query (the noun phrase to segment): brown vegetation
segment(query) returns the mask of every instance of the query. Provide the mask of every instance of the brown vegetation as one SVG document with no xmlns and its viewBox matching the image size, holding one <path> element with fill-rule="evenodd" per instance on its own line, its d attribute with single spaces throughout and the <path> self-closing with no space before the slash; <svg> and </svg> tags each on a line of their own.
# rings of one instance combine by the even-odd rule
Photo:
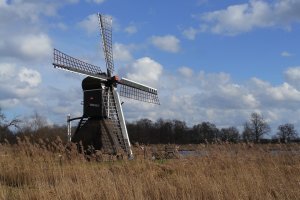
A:
<svg viewBox="0 0 300 200">
<path fill-rule="evenodd" d="M 4 144 L 0 146 L 0 199 L 31 199 L 65 199 L 88 199 L 92 200 L 99 199 L 232 199 L 297 199 L 300 195 L 300 146 L 297 144 L 281 145 L 218 144 L 186 146 L 185 149 L 195 149 L 200 153 L 193 156 L 166 160 L 150 160 L 152 147 L 146 147 L 145 151 L 137 146 L 134 150 L 137 158 L 133 160 L 111 161 L 104 161 L 104 156 L 100 153 L 90 157 L 88 161 L 74 150 L 66 151 L 60 140 L 50 143 L 40 141 L 33 144 L 28 140 L 18 141 L 17 145 Z"/>
</svg>

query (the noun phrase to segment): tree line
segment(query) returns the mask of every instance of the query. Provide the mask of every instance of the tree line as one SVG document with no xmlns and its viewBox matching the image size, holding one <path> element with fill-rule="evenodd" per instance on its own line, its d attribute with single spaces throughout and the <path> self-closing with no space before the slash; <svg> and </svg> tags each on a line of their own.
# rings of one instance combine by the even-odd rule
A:
<svg viewBox="0 0 300 200">
<path fill-rule="evenodd" d="M 186 122 L 178 120 L 166 120 L 160 119 L 154 122 L 148 119 L 142 119 L 131 123 L 127 123 L 127 127 L 130 138 L 132 142 L 139 142 L 147 144 L 156 144 L 161 143 L 165 144 L 169 143 L 182 144 L 190 144 L 207 143 L 224 142 L 226 141 L 236 143 L 242 141 L 259 143 L 262 142 L 266 142 L 265 136 L 266 136 L 271 132 L 271 128 L 263 117 L 263 116 L 257 113 L 252 113 L 248 121 L 244 125 L 243 130 L 240 132 L 236 127 L 232 126 L 231 127 L 218 129 L 215 124 L 208 122 L 204 122 L 188 127 Z M 272 137 L 272 141 L 279 141 L 284 142 L 297 141 L 298 137 L 298 134 L 293 124 L 287 123 L 278 126 L 276 135 Z"/>
<path fill-rule="evenodd" d="M 17 118 L 11 119 L 13 120 L 8 120 L 4 114 L 2 113 L 0 108 L 0 143 L 5 143 L 16 144 L 19 137 L 21 139 L 26 137 L 29 138 L 32 142 L 36 142 L 41 139 L 43 139 L 50 142 L 54 141 L 59 137 L 62 141 L 67 142 L 67 125 L 49 125 L 45 117 L 42 116 L 35 112 L 33 115 L 28 118 L 21 119 Z"/>
<path fill-rule="evenodd" d="M 130 139 L 132 143 L 155 144 L 195 144 L 202 143 L 231 142 L 236 143 L 242 141 L 259 143 L 266 141 L 265 137 L 271 132 L 271 128 L 262 115 L 254 112 L 250 116 L 248 121 L 244 123 L 242 132 L 233 126 L 225 128 L 217 128 L 215 124 L 208 122 L 203 122 L 189 127 L 184 121 L 159 119 L 155 122 L 148 119 L 141 119 L 134 122 L 127 122 L 127 128 Z M 22 138 L 26 136 L 34 140 L 45 139 L 51 142 L 58 137 L 60 137 L 62 141 L 67 142 L 67 129 L 66 125 L 52 125 L 50 126 L 45 118 L 37 113 L 34 113 L 30 118 L 21 120 L 16 118 L 8 121 L 0 108 L 0 143 L 7 142 L 12 143 L 16 143 L 18 137 Z M 284 142 L 299 141 L 299 137 L 294 125 L 290 123 L 278 125 L 276 135 L 272 136 L 272 141 L 279 141 Z M 77 128 L 73 127 L 73 131 Z"/>
</svg>

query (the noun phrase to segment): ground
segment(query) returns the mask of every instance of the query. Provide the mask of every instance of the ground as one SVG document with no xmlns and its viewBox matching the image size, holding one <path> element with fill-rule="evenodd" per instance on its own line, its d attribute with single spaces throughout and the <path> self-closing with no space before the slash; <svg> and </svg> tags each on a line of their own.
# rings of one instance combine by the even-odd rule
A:
<svg viewBox="0 0 300 200">
<path fill-rule="evenodd" d="M 0 199 L 31 199 L 111 199 L 247 199 L 297 199 L 300 195 L 300 144 L 267 144 L 263 145 L 237 144 L 191 145 L 179 146 L 179 150 L 195 150 L 195 153 L 181 156 L 175 159 L 167 159 L 161 158 L 157 160 L 152 160 L 152 153 L 153 149 L 163 150 L 163 145 L 147 146 L 143 149 L 139 146 L 134 148 L 135 160 L 116 160 L 100 154 L 90 157 L 89 161 L 75 151 L 67 152 L 64 145 L 58 141 L 48 144 L 41 142 L 32 145 L 29 141 L 19 141 L 18 145 L 1 144 L 0 149 Z"/>
</svg>

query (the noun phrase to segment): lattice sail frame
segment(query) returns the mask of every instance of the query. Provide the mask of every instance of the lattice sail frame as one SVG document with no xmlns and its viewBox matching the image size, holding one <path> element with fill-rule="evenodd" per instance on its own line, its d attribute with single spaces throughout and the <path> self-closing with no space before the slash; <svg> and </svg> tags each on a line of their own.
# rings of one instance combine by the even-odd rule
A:
<svg viewBox="0 0 300 200">
<path fill-rule="evenodd" d="M 100 68 L 100 67 L 87 63 L 78 59 L 72 57 L 56 49 L 54 49 L 53 58 L 54 62 L 53 63 L 54 67 L 80 74 L 86 75 L 103 80 L 107 80 L 107 79 L 106 75 L 103 75 L 103 73 Z"/>
<path fill-rule="evenodd" d="M 111 77 L 114 71 L 113 53 L 112 38 L 112 17 L 108 16 L 102 15 L 98 13 L 98 17 L 100 30 L 100 34 L 102 38 L 102 45 L 106 63 L 107 73 L 109 77 Z"/>
<path fill-rule="evenodd" d="M 105 75 L 103 73 L 99 67 L 82 61 L 78 59 L 72 57 L 54 48 L 54 60 L 53 65 L 58 68 L 69 71 L 86 75 L 105 81 L 106 81 L 110 78 Z M 118 82 L 119 86 L 119 92 L 120 96 L 154 104 L 160 104 L 159 102 L 157 90 L 153 88 L 147 86 L 128 79 L 123 78 Z"/>
<path fill-rule="evenodd" d="M 150 93 L 142 90 L 124 85 L 120 85 L 119 88 L 119 92 L 120 96 L 132 99 L 155 104 L 160 105 L 159 99 L 157 94 Z"/>
<path fill-rule="evenodd" d="M 160 105 L 158 94 L 157 90 L 153 88 L 147 86 L 125 78 L 123 78 L 118 82 L 120 83 L 119 88 L 119 92 L 120 96 L 137 100 L 149 103 Z"/>
</svg>

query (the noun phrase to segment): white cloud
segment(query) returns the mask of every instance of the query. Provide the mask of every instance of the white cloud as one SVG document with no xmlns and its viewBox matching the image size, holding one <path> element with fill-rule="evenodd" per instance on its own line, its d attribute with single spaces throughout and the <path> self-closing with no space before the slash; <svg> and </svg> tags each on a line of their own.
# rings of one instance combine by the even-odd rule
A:
<svg viewBox="0 0 300 200">
<path fill-rule="evenodd" d="M 84 30 L 89 34 L 96 33 L 94 32 L 99 32 L 99 26 L 98 15 L 96 14 L 92 14 L 90 15 L 89 15 L 84 19 L 78 23 L 78 26 Z M 105 15 L 105 17 L 110 18 L 112 21 L 112 27 L 113 31 L 119 31 L 120 27 L 120 26 L 117 19 L 112 16 L 108 15 Z"/>
<path fill-rule="evenodd" d="M 66 88 L 62 88 L 58 86 L 50 86 L 44 94 L 45 95 L 45 99 L 43 99 L 44 103 L 46 99 L 48 106 L 44 107 L 45 110 L 50 109 L 52 109 L 47 112 L 51 113 L 56 116 L 60 116 L 61 118 L 65 118 L 66 114 L 70 113 L 73 117 L 78 117 L 82 115 L 82 110 L 80 104 L 82 100 L 82 90 L 80 86 L 80 81 L 76 81 L 78 82 L 74 82 L 71 86 Z M 72 79 L 68 79 L 67 81 L 70 81 Z M 65 76 L 65 80 L 66 82 L 66 77 Z M 48 100 L 50 99 L 51 101 Z M 51 106 L 48 105 L 50 104 Z"/>
<path fill-rule="evenodd" d="M 193 73 L 193 70 L 191 68 L 183 66 L 184 67 L 179 68 L 178 71 L 180 74 L 186 77 L 192 77 Z"/>
<path fill-rule="evenodd" d="M 0 107 L 3 108 L 9 109 L 12 108 L 16 107 L 20 102 L 20 100 L 15 98 L 10 98 L 12 99 L 0 99 Z"/>
<path fill-rule="evenodd" d="M 8 63 L 0 63 L 0 91 L 1 95 L 0 100 L 1 102 L 0 107 L 6 108 L 6 106 L 11 107 L 16 104 L 23 103 L 29 98 L 34 98 L 37 93 L 42 80 L 41 76 L 39 72 L 35 70 L 23 67 L 24 68 L 18 69 L 15 65 Z"/>
<path fill-rule="evenodd" d="M 33 0 L 28 1 L 6 1 L 2 1 L 0 8 L 0 38 L 6 38 L 0 42 L 0 58 L 8 58 L 20 61 L 37 60 L 42 60 L 49 56 L 52 48 L 51 42 L 50 38 L 45 31 L 46 31 L 48 27 L 44 21 L 44 16 L 50 17 L 55 16 L 58 8 L 62 3 L 58 3 L 57 1 L 53 1 L 52 3 Z"/>
<path fill-rule="evenodd" d="M 68 29 L 68 26 L 65 24 L 61 22 L 60 22 L 55 25 L 53 26 L 56 27 L 64 31 Z"/>
<path fill-rule="evenodd" d="M 58 82 L 60 87 L 65 87 L 70 84 L 71 80 L 67 82 L 56 80 L 57 76 L 47 73 L 51 70 L 52 46 L 52 42 L 51 37 L 47 33 L 50 29 L 57 28 L 65 30 L 67 26 L 59 21 L 63 18 L 58 16 L 58 10 L 67 4 L 79 2 L 76 0 L 54 0 L 50 1 L 30 0 L 18 0 L 6 1 L 0 0 L 0 93 L 0 106 L 6 113 L 8 117 L 12 115 L 26 115 L 34 110 L 38 110 L 39 112 L 51 115 L 53 113 L 51 105 L 55 107 L 54 103 L 60 96 L 55 97 L 48 95 L 49 90 L 49 86 Z M 77 110 L 81 110 L 80 104 L 81 96 L 80 81 L 78 85 L 79 90 L 76 90 L 76 94 L 80 96 L 80 102 L 73 100 L 69 104 L 73 106 L 70 110 L 76 110 L 73 105 L 76 104 Z M 68 92 L 64 91 L 62 92 L 70 96 L 71 93 L 69 89 Z"/>
<path fill-rule="evenodd" d="M 261 105 L 263 105 L 265 110 L 270 109 L 278 108 L 293 109 L 297 109 L 298 105 L 297 105 L 300 99 L 300 90 L 295 87 L 292 85 L 286 82 L 284 82 L 280 85 L 276 86 L 274 86 L 267 82 L 256 78 L 254 78 L 250 81 L 252 81 L 253 85 L 249 87 L 255 96 L 261 101 Z"/>
<path fill-rule="evenodd" d="M 260 102 L 259 104 L 258 100 L 256 100 L 253 94 L 246 94 L 242 95 L 242 101 L 244 101 L 246 105 L 247 105 L 251 108 L 255 108 L 259 106 Z"/>
<path fill-rule="evenodd" d="M 6 0 L 0 0 L 0 22 L 1 22 L 0 26 L 5 26 L 10 23 L 14 22 L 17 23 L 24 20 L 27 26 L 38 23 L 43 20 L 43 16 L 57 16 L 57 12 L 59 8 L 66 4 L 71 4 L 78 3 L 80 0 L 54 0 L 50 1 L 30 0 L 14 0 L 10 1 Z"/>
<path fill-rule="evenodd" d="M 204 4 L 207 4 L 208 2 L 208 0 L 197 0 L 197 5 L 200 6 Z"/>
<path fill-rule="evenodd" d="M 45 34 L 39 34 L 37 35 L 25 35 L 24 37 L 20 37 L 16 39 L 16 43 L 13 45 L 18 45 L 19 47 L 20 53 L 25 56 L 31 58 L 40 58 L 49 57 L 49 56 L 52 51 L 52 47 L 50 38 Z"/>
<path fill-rule="evenodd" d="M 289 68 L 284 72 L 285 78 L 289 84 L 290 84 L 299 89 L 300 89 L 300 67 L 292 67 L 290 68 Z"/>
<path fill-rule="evenodd" d="M 98 4 L 100 4 L 106 1 L 104 0 L 85 0 L 88 2 L 92 2 Z"/>
<path fill-rule="evenodd" d="M 174 36 L 172 35 L 166 35 L 164 36 L 153 36 L 151 39 L 151 43 L 156 47 L 164 51 L 168 52 L 175 53 L 179 52 L 180 48 L 180 40 Z"/>
<path fill-rule="evenodd" d="M 85 19 L 78 23 L 78 25 L 89 33 L 89 34 L 99 31 L 99 27 L 98 16 L 96 14 L 92 14 L 88 16 Z"/>
<path fill-rule="evenodd" d="M 120 43 L 115 43 L 113 46 L 114 59 L 116 60 L 123 61 L 128 61 L 132 60 L 132 56 L 130 50 L 131 48 L 130 47 Z"/>
<path fill-rule="evenodd" d="M 194 40 L 195 39 L 197 34 L 199 31 L 196 29 L 192 27 L 189 28 L 183 31 L 183 34 L 186 38 L 190 40 Z"/>
<path fill-rule="evenodd" d="M 300 101 L 300 91 L 299 91 L 295 88 L 287 83 L 283 83 L 283 84 L 277 87 L 271 87 L 268 92 L 268 93 L 271 97 L 273 99 L 277 101 L 290 101 L 288 100 L 295 101 Z"/>
<path fill-rule="evenodd" d="M 219 127 L 235 126 L 240 127 L 248 120 L 251 113 L 256 112 L 262 113 L 273 129 L 282 123 L 293 123 L 300 128 L 300 119 L 291 116 L 296 116 L 299 112 L 300 90 L 285 81 L 279 85 L 275 86 L 270 83 L 257 78 L 254 78 L 242 84 L 238 84 L 233 81 L 228 73 L 207 73 L 203 71 L 197 72 L 186 67 L 180 67 L 174 75 L 165 71 L 159 76 L 158 83 L 158 89 L 161 106 L 150 106 L 147 104 L 138 104 L 131 101 L 125 101 L 125 115 L 128 120 L 134 120 L 138 118 L 148 118 L 155 120 L 159 118 L 185 120 L 190 126 L 205 121 L 213 122 Z M 286 71 L 285 74 L 298 72 L 298 68 L 293 68 Z M 193 79 L 189 76 L 194 74 Z M 298 80 L 297 76 L 293 78 Z"/>
<path fill-rule="evenodd" d="M 300 81 L 300 67 L 290 67 L 292 68 L 288 68 L 285 72 L 286 78 L 289 80 L 296 81 Z"/>
<path fill-rule="evenodd" d="M 284 57 L 290 57 L 294 55 L 286 51 L 282 51 L 284 52 L 281 52 L 281 56 Z"/>
<path fill-rule="evenodd" d="M 144 57 L 139 59 L 138 59 L 133 63 L 127 66 L 125 70 L 126 72 L 126 77 L 134 81 L 135 81 L 149 85 L 151 87 L 155 87 L 158 85 L 158 81 L 162 73 L 163 68 L 161 64 L 152 59 L 148 57 Z"/>
<path fill-rule="evenodd" d="M 258 78 L 254 78 L 244 83 L 237 83 L 231 79 L 230 74 L 222 73 L 209 73 L 184 66 L 173 72 L 166 71 L 158 61 L 148 57 L 144 57 L 133 61 L 132 46 L 116 43 L 114 47 L 114 58 L 122 62 L 130 62 L 123 71 L 127 78 L 158 88 L 161 106 L 156 106 L 130 101 L 129 105 L 125 104 L 126 117 L 130 120 L 144 117 L 148 117 L 154 120 L 161 117 L 171 119 L 175 118 L 186 121 L 189 125 L 199 123 L 203 121 L 210 121 L 220 126 L 229 126 L 233 125 L 240 126 L 247 120 L 251 112 L 258 111 L 265 115 L 267 119 L 276 124 L 288 121 L 300 126 L 299 118 L 290 116 L 299 116 L 300 112 L 299 106 L 300 96 L 300 67 L 291 67 L 284 72 L 285 81 L 277 86 Z M 6 38 L 0 41 L 0 107 L 13 109 L 17 106 L 31 110 L 35 108 L 42 112 L 48 112 L 58 118 L 64 119 L 66 113 L 70 113 L 74 116 L 80 116 L 82 111 L 80 104 L 82 97 L 80 82 L 81 78 L 70 78 L 66 80 L 63 73 L 60 81 L 57 77 L 60 72 L 49 76 L 46 66 L 51 65 L 49 60 L 31 65 L 35 56 L 47 59 L 52 42 L 46 31 L 48 27 L 43 22 L 43 16 L 55 16 L 59 6 L 55 6 L 59 1 L 52 3 L 35 0 L 25 1 L 11 1 L 9 5 L 3 0 L 0 3 L 0 38 Z M 204 25 L 199 28 L 192 27 L 185 32 L 185 36 L 189 39 L 194 39 L 199 32 L 208 31 L 222 34 L 233 35 L 259 28 L 278 26 L 285 28 L 294 22 L 298 22 L 299 16 L 299 2 L 294 0 L 252 1 L 222 10 L 202 15 L 201 19 Z M 167 35 L 165 36 L 155 36 L 150 40 L 155 46 L 165 51 L 175 53 L 180 50 L 180 41 L 175 36 Z M 80 26 L 91 32 L 98 31 L 97 15 L 93 17 L 87 17 Z M 78 0 L 67 0 L 63 3 L 74 3 Z M 127 31 L 132 33 L 136 30 L 129 26 Z M 10 63 L 2 63 L 6 60 L 14 60 Z M 46 85 L 44 79 L 49 79 Z M 60 27 L 64 30 L 64 23 Z"/>
<path fill-rule="evenodd" d="M 155 120 L 161 117 L 169 119 L 177 119 L 186 121 L 190 125 L 206 121 L 210 121 L 219 125 L 224 125 L 228 124 L 235 125 L 243 122 L 242 119 L 248 114 L 252 112 L 248 110 L 256 108 L 259 104 L 258 100 L 243 86 L 240 86 L 231 82 L 229 75 L 224 73 L 212 74 L 208 74 L 202 71 L 194 73 L 196 77 L 192 78 L 186 76 L 182 76 L 182 72 L 185 73 L 187 68 L 182 68 L 178 69 L 178 74 L 167 74 L 161 75 L 158 81 L 158 89 L 161 105 L 152 107 L 146 106 L 137 106 L 133 104 L 126 106 L 126 111 L 125 115 L 131 119 L 139 113 L 143 113 L 143 117 L 147 117 L 151 119 Z"/>
<path fill-rule="evenodd" d="M 7 4 L 6 0 L 0 0 L 0 7 L 4 7 L 8 5 Z"/>
<path fill-rule="evenodd" d="M 31 69 L 23 68 L 19 71 L 18 77 L 21 82 L 27 83 L 30 87 L 37 87 L 41 82 L 42 81 L 41 76 L 37 71 Z"/>
<path fill-rule="evenodd" d="M 129 26 L 125 28 L 125 32 L 127 32 L 129 34 L 133 34 L 137 32 L 137 27 L 133 25 L 129 25 Z"/>
<path fill-rule="evenodd" d="M 10 78 L 15 72 L 15 65 L 14 65 L 10 63 L 1 63 L 0 66 L 0 76 L 1 80 L 6 80 Z"/>
<path fill-rule="evenodd" d="M 34 34 L 28 33 L 23 33 L 25 34 L 15 35 L 12 37 L 7 37 L 7 41 L 6 39 L 1 45 L 0 43 L 0 50 L 1 54 L 0 57 L 10 57 L 15 59 L 24 60 L 41 60 L 47 58 L 51 55 L 52 49 L 52 42 L 48 35 L 47 35 L 43 33 Z"/>
<path fill-rule="evenodd" d="M 261 0 L 250 0 L 248 3 L 232 5 L 227 7 L 226 9 L 209 12 L 200 15 L 200 19 L 205 29 L 199 30 L 199 31 L 207 31 L 218 34 L 231 35 L 236 35 L 244 32 L 248 32 L 256 28 L 264 28 L 276 26 L 290 29 L 290 26 L 294 23 L 300 22 L 300 13 L 298 12 L 300 8 L 300 1 L 296 0 L 277 0 L 270 2 L 265 1 Z"/>
</svg>

